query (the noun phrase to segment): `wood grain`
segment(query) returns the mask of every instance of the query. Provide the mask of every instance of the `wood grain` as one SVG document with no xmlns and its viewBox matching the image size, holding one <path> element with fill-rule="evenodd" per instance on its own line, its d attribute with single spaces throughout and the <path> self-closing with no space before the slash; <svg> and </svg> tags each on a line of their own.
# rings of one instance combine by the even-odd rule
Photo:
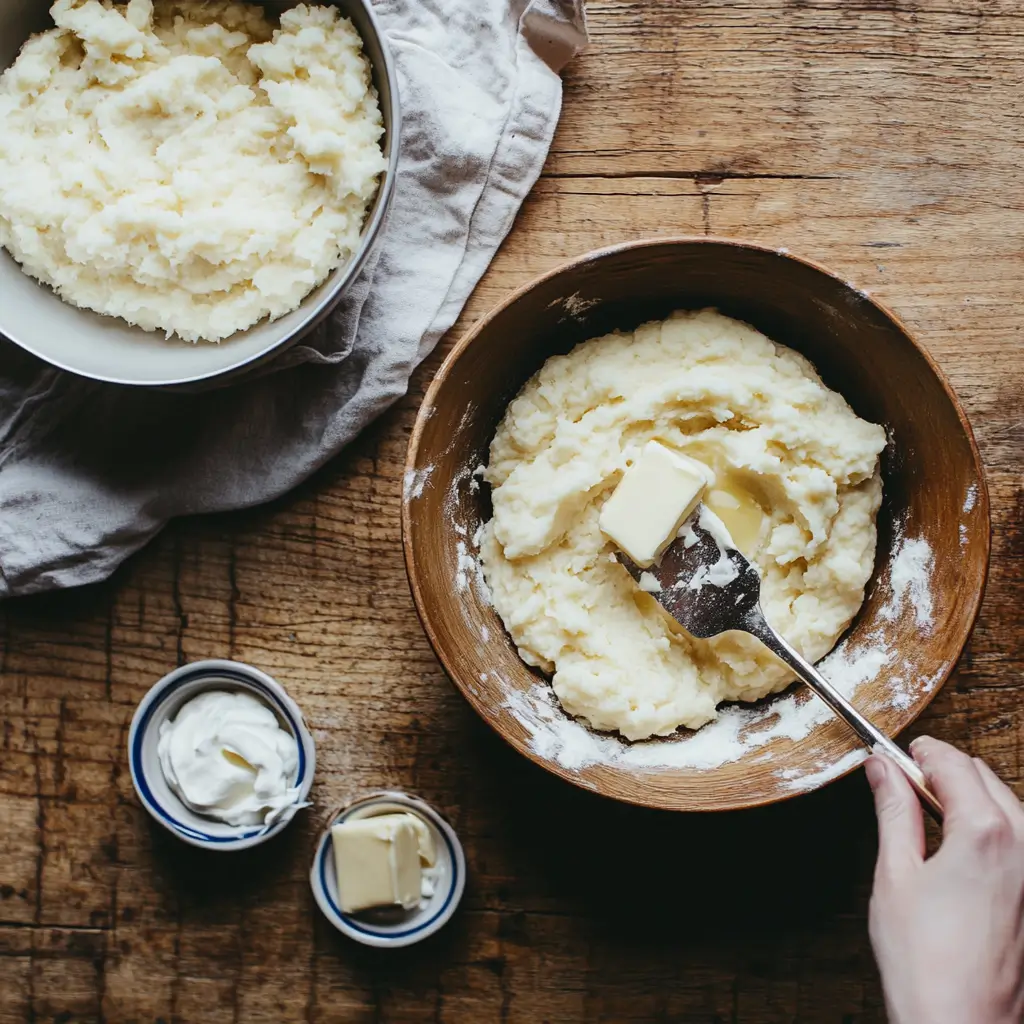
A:
<svg viewBox="0 0 1024 1024">
<path fill-rule="evenodd" d="M 313 481 L 267 509 L 176 524 L 105 586 L 0 608 L 0 1020 L 453 1022 L 630 1021 L 859 1024 L 885 1020 L 864 923 L 875 836 L 866 788 L 859 776 L 779 808 L 698 819 L 609 805 L 547 776 L 503 746 L 464 703 L 439 669 L 414 615 L 402 564 L 399 522 L 402 459 L 417 403 L 442 352 L 417 373 L 410 396 Z M 1010 0 L 749 0 L 726 3 L 594 0 L 588 7 L 594 46 L 567 70 L 564 114 L 546 171 L 452 336 L 456 337 L 513 286 L 586 249 L 644 235 L 709 232 L 781 245 L 824 262 L 878 296 L 904 318 L 951 378 L 971 417 L 988 471 L 994 524 L 992 573 L 981 617 L 958 670 L 918 726 L 984 757 L 1024 795 L 1024 418 L 1024 355 L 1019 302 L 1024 290 L 1024 193 L 1018 139 L 1024 92 L 1024 18 Z M 133 798 L 123 745 L 133 706 L 154 679 L 185 659 L 228 655 L 255 663 L 280 678 L 306 711 L 320 745 L 315 812 L 268 847 L 221 862 L 185 848 L 152 826 Z M 345 943 L 317 914 L 305 880 L 319 813 L 348 794 L 383 785 L 407 787 L 446 810 L 465 842 L 472 876 L 462 910 L 434 940 L 401 953 L 377 953 Z"/>
</svg>

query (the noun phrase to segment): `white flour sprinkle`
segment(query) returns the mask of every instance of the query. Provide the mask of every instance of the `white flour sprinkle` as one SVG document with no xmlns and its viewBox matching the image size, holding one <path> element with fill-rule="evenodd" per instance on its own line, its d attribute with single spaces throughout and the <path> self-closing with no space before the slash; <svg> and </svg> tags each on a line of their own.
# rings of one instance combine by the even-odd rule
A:
<svg viewBox="0 0 1024 1024">
<path fill-rule="evenodd" d="M 968 489 L 966 493 L 963 505 L 963 512 L 968 515 L 974 508 L 976 504 L 978 495 L 978 489 L 976 484 L 972 484 Z"/>
<path fill-rule="evenodd" d="M 527 691 L 510 690 L 504 704 L 531 735 L 531 745 L 538 754 L 572 770 L 599 763 L 644 770 L 664 768 L 713 768 L 737 760 L 776 739 L 800 740 L 833 716 L 827 706 L 804 689 L 758 707 L 739 704 L 725 705 L 715 721 L 684 737 L 629 744 L 609 734 L 596 733 L 562 711 L 550 687 L 536 683 Z M 873 648 L 850 655 L 842 646 L 818 666 L 845 695 L 851 696 L 858 685 L 875 677 L 892 657 L 886 648 Z"/>
<path fill-rule="evenodd" d="M 489 607 L 492 603 L 492 597 L 477 553 L 470 553 L 464 541 L 460 539 L 456 543 L 457 564 L 454 582 L 457 590 L 461 593 L 467 591 L 471 585 L 478 600 L 485 606 Z"/>
<path fill-rule="evenodd" d="M 467 465 L 460 468 L 454 475 L 445 500 L 445 513 L 452 523 L 458 538 L 456 542 L 456 566 L 454 584 L 458 592 L 465 593 L 471 587 L 478 601 L 485 607 L 492 606 L 492 599 L 479 556 L 479 551 L 483 530 L 483 522 L 479 522 L 468 542 L 464 539 L 468 531 L 466 524 L 457 521 L 460 510 L 459 493 L 460 487 L 467 482 L 470 493 L 474 491 L 478 475 L 483 466 L 471 471 Z M 489 637 L 483 636 L 485 642 Z"/>
<path fill-rule="evenodd" d="M 464 463 L 453 473 L 443 507 L 445 516 L 451 522 L 456 533 L 464 537 L 468 531 L 465 523 L 458 520 L 462 512 L 461 492 L 465 484 L 470 496 L 479 491 L 479 477 L 485 470 L 485 466 L 479 465 L 474 469 L 470 469 L 471 463 Z M 479 547 L 479 529 L 473 540 L 474 546 Z"/>
<path fill-rule="evenodd" d="M 926 632 L 931 631 L 933 606 L 930 582 L 935 559 L 930 546 L 922 537 L 908 540 L 897 538 L 897 545 L 890 567 L 890 584 L 892 591 L 892 599 L 880 612 L 881 616 L 890 621 L 898 617 L 908 598 L 912 607 L 917 625 Z"/>
<path fill-rule="evenodd" d="M 598 304 L 599 299 L 583 299 L 578 291 L 566 297 L 553 299 L 548 305 L 548 309 L 559 305 L 564 310 L 565 314 L 577 320 L 582 321 L 586 312 Z"/>
<path fill-rule="evenodd" d="M 783 788 L 790 791 L 808 791 L 824 785 L 865 761 L 870 754 L 866 749 L 859 748 L 850 751 L 838 760 L 830 764 L 822 763 L 816 771 L 804 772 L 799 769 L 788 769 L 774 773 L 782 780 Z"/>
<path fill-rule="evenodd" d="M 455 577 L 456 588 L 461 592 L 466 590 L 477 566 L 476 560 L 469 554 L 463 541 L 459 540 L 456 545 L 457 555 L 457 569 Z"/>
<path fill-rule="evenodd" d="M 472 418 L 476 410 L 476 406 L 471 402 L 467 402 L 466 406 L 461 415 L 459 423 L 453 436 L 453 441 L 461 435 Z M 451 451 L 451 443 L 446 447 L 446 451 Z"/>
<path fill-rule="evenodd" d="M 968 540 L 968 531 L 965 524 L 961 523 L 959 526 L 959 535 L 960 545 L 962 548 L 967 546 Z"/>
<path fill-rule="evenodd" d="M 404 497 L 406 501 L 417 499 L 421 496 L 428 481 L 435 467 L 431 465 L 417 470 L 407 470 L 404 476 Z"/>
<path fill-rule="evenodd" d="M 910 685 L 902 678 L 897 677 L 890 680 L 890 704 L 895 708 L 899 710 L 904 710 L 910 707 L 913 702 L 914 693 Z"/>
</svg>

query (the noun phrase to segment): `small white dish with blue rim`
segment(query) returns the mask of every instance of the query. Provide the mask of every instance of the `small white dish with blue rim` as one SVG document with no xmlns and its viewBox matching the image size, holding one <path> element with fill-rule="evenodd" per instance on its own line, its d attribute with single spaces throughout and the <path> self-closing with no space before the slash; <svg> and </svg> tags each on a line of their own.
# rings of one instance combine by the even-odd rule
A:
<svg viewBox="0 0 1024 1024">
<path fill-rule="evenodd" d="M 177 837 L 194 846 L 219 851 L 241 850 L 262 843 L 285 828 L 293 815 L 285 814 L 269 825 L 233 826 L 194 812 L 181 801 L 166 782 L 159 761 L 158 746 L 161 723 L 173 719 L 184 704 L 201 693 L 211 690 L 249 691 L 274 712 L 281 726 L 296 738 L 298 750 L 297 765 L 292 785 L 297 789 L 296 803 L 305 805 L 312 784 L 315 768 L 315 745 L 298 706 L 276 680 L 252 666 L 225 660 L 207 660 L 182 666 L 164 677 L 153 686 L 138 706 L 132 720 L 128 740 L 129 763 L 134 786 L 142 804 L 153 818 Z"/>
<path fill-rule="evenodd" d="M 404 947 L 420 941 L 435 933 L 451 918 L 463 895 L 466 879 L 466 867 L 463 849 L 455 832 L 440 814 L 420 799 L 400 792 L 383 791 L 366 795 L 351 802 L 330 816 L 317 845 L 310 874 L 310 882 L 315 900 L 326 917 L 340 932 L 365 945 L 383 948 Z M 422 899 L 418 907 L 408 911 L 398 907 L 386 907 L 349 915 L 340 910 L 331 828 L 344 821 L 397 812 L 413 813 L 425 822 L 432 833 L 437 854 L 436 863 L 429 876 L 432 893 Z"/>
</svg>

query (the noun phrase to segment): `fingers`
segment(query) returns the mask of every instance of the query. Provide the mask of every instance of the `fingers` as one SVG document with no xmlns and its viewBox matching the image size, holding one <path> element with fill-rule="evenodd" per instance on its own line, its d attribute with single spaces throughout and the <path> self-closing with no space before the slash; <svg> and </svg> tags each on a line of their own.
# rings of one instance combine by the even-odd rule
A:
<svg viewBox="0 0 1024 1024">
<path fill-rule="evenodd" d="M 1019 830 L 1024 830 L 1024 807 L 1011 789 L 997 777 L 991 768 L 982 760 L 975 758 L 974 762 L 977 770 L 992 799 L 998 804 L 1012 824 Z"/>
<path fill-rule="evenodd" d="M 891 760 L 880 754 L 872 754 L 865 767 L 869 782 L 873 791 L 879 830 L 879 848 L 876 874 L 897 882 L 901 877 L 921 864 L 925 851 L 925 837 L 922 810 L 915 792 L 903 773 Z"/>
<path fill-rule="evenodd" d="M 912 753 L 925 772 L 944 808 L 944 835 L 949 838 L 959 836 L 987 841 L 1009 831 L 1009 820 L 1004 808 L 1004 801 L 997 801 L 993 794 L 994 784 L 985 781 L 977 763 L 968 755 L 945 743 L 930 737 L 920 737 L 911 744 Z"/>
</svg>

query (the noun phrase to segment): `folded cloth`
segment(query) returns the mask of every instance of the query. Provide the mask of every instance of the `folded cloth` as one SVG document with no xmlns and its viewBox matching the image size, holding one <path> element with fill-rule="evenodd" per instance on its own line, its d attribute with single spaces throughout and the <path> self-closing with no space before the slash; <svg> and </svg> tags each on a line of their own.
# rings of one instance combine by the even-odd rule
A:
<svg viewBox="0 0 1024 1024">
<path fill-rule="evenodd" d="M 93 383 L 42 365 L 7 342 L 0 343 L 0 597 L 84 584 L 104 578 L 176 516 L 252 506 L 278 497 L 315 471 L 406 391 L 410 374 L 453 323 L 505 235 L 544 163 L 561 107 L 560 70 L 587 42 L 582 0 L 382 0 L 375 4 L 395 59 L 400 83 L 403 128 L 397 188 L 383 241 L 340 306 L 321 327 L 255 377 L 218 390 L 188 395 Z"/>
</svg>

